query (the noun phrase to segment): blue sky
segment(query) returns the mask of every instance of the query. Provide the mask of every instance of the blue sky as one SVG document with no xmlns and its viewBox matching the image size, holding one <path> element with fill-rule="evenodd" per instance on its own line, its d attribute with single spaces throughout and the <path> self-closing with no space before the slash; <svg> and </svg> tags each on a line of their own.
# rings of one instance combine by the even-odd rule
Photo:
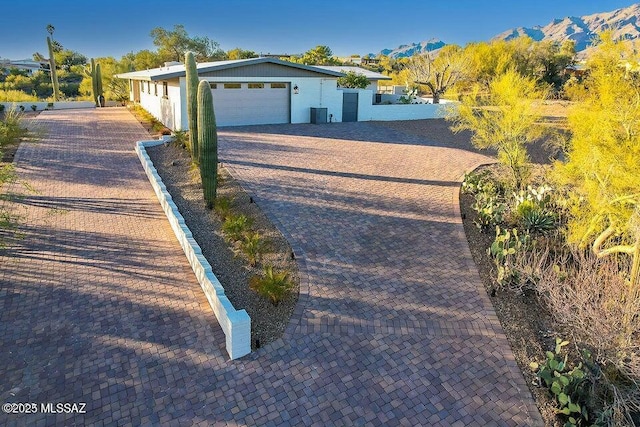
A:
<svg viewBox="0 0 640 427">
<path fill-rule="evenodd" d="M 382 49 L 436 37 L 448 43 L 464 44 L 468 42 L 486 40 L 503 31 L 518 26 L 545 25 L 553 19 L 608 11 L 633 4 L 630 0 L 397 0 L 390 1 L 336 0 L 309 1 L 299 0 L 239 0 L 229 1 L 209 0 L 111 0 L 94 2 L 73 0 L 46 1 L 0 0 L 0 57 L 14 59 L 30 57 L 36 51 L 46 53 L 46 25 L 50 23 L 56 27 L 55 38 L 67 48 L 78 51 L 90 57 L 111 56 L 118 58 L 128 52 L 154 48 L 148 32 L 155 27 L 172 28 L 174 24 L 183 24 L 190 35 L 207 36 L 216 41 L 226 50 L 238 47 L 264 53 L 300 53 L 320 44 L 327 45 L 338 55 L 376 53 Z"/>
</svg>

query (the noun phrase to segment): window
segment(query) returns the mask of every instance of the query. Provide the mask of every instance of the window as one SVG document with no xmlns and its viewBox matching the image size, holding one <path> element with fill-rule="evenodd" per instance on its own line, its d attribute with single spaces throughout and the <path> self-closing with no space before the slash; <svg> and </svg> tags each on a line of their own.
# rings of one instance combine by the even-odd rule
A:
<svg viewBox="0 0 640 427">
<path fill-rule="evenodd" d="M 141 81 L 139 83 L 140 92 L 143 93 L 144 91 L 144 83 L 145 82 Z"/>
<path fill-rule="evenodd" d="M 154 95 L 157 96 L 158 96 L 158 86 L 157 82 L 155 83 L 154 84 Z"/>
<path fill-rule="evenodd" d="M 217 89 L 217 84 L 215 83 L 209 83 L 211 89 Z"/>
<path fill-rule="evenodd" d="M 286 89 L 287 86 L 286 83 L 271 83 L 270 86 L 273 89 Z"/>
<path fill-rule="evenodd" d="M 264 83 L 248 83 L 248 88 L 251 89 L 264 89 Z"/>
<path fill-rule="evenodd" d="M 164 98 L 168 98 L 168 82 L 163 82 L 163 96 Z"/>
<path fill-rule="evenodd" d="M 151 83 L 149 80 L 147 83 L 147 93 L 150 94 L 151 94 Z"/>
<path fill-rule="evenodd" d="M 224 85 L 224 89 L 241 89 L 241 83 L 225 83 Z"/>
</svg>

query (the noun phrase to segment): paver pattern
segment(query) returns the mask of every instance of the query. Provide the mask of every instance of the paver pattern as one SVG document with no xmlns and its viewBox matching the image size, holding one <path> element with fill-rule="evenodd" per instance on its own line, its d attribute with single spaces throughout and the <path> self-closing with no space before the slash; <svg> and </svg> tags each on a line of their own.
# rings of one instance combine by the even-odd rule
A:
<svg viewBox="0 0 640 427">
<path fill-rule="evenodd" d="M 457 210 L 457 186 L 463 172 L 488 159 L 475 153 L 431 141 L 418 124 L 390 125 L 363 123 L 267 126 L 225 129 L 220 132 L 221 160 L 229 166 L 288 237 L 300 262 L 302 281 L 299 305 L 284 338 L 240 360 L 229 361 L 224 349 L 224 337 L 159 206 L 132 148 L 135 140 L 149 138 L 125 109 L 42 112 L 34 122 L 49 131 L 42 143 L 22 145 L 17 156 L 18 174 L 36 190 L 29 193 L 16 184 L 12 189 L 25 195 L 7 205 L 23 216 L 22 239 L 10 240 L 8 248 L 0 253 L 0 396 L 3 402 L 87 402 L 87 414 L 0 414 L 1 425 L 424 425 L 429 426 L 542 425 L 538 413 L 471 260 Z"/>
</svg>

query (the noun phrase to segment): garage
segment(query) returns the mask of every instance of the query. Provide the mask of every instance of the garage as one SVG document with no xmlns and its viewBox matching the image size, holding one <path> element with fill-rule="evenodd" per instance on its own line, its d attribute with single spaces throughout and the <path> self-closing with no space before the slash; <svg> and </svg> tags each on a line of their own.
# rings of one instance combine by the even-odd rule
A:
<svg viewBox="0 0 640 427">
<path fill-rule="evenodd" d="M 218 126 L 233 126 L 269 124 L 309 123 L 313 107 L 327 109 L 327 115 L 339 119 L 342 115 L 342 92 L 337 89 L 337 78 L 344 76 L 343 72 L 289 62 L 269 57 L 209 62 L 196 64 L 199 79 L 206 81 L 210 85 Z M 187 130 L 189 125 L 186 92 L 186 69 L 183 63 L 167 63 L 162 67 L 119 74 L 116 77 L 129 80 L 131 85 L 130 98 L 163 123 L 175 130 Z"/>
<path fill-rule="evenodd" d="M 250 125 L 264 124 L 277 124 L 290 123 L 291 119 L 290 108 L 290 84 L 283 82 L 210 82 L 214 105 L 214 109 L 218 126 Z"/>
</svg>

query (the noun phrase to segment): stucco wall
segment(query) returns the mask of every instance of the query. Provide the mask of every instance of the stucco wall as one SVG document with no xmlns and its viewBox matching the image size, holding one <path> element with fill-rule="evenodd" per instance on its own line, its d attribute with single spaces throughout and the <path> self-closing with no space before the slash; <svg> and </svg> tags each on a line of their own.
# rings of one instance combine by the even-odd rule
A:
<svg viewBox="0 0 640 427">
<path fill-rule="evenodd" d="M 10 109 L 14 104 L 18 109 L 20 105 L 24 106 L 25 111 L 32 111 L 31 105 L 36 105 L 36 111 L 46 110 L 47 108 L 52 109 L 70 109 L 87 108 L 91 108 L 95 107 L 95 103 L 92 101 L 58 101 L 53 103 L 53 108 L 49 107 L 49 102 L 0 102 L 0 104 L 5 105 L 5 111 Z"/>
<path fill-rule="evenodd" d="M 183 118 L 186 114 L 182 114 L 181 82 L 177 79 L 168 81 L 168 97 L 163 96 L 163 81 L 153 82 L 142 81 L 142 87 L 140 91 L 140 105 L 152 115 L 169 128 L 173 130 L 185 129 L 185 123 L 183 123 Z M 140 85 L 140 81 L 134 81 L 134 85 Z M 148 83 L 150 83 L 151 93 L 148 92 Z M 157 84 L 157 96 L 155 90 L 155 84 Z"/>
<path fill-rule="evenodd" d="M 270 77 L 250 79 L 246 77 L 207 77 L 206 80 L 213 82 L 245 82 L 249 81 L 262 82 L 284 82 L 290 84 L 290 92 L 291 123 L 310 123 L 310 108 L 327 108 L 327 117 L 333 114 L 333 121 L 341 121 L 342 113 L 342 92 L 337 89 L 337 78 L 308 78 Z M 151 82 L 151 95 L 147 89 L 147 81 L 143 82 L 143 88 L 140 92 L 140 105 L 168 127 L 174 130 L 183 129 L 188 129 L 188 122 L 186 104 L 185 78 L 169 80 L 168 99 L 162 99 L 162 82 L 158 82 L 158 96 L 155 95 L 153 82 Z M 298 94 L 294 93 L 293 87 L 298 85 Z M 370 104 L 372 97 L 372 90 L 368 99 Z M 135 85 L 140 85 L 140 81 L 134 81 Z"/>
<path fill-rule="evenodd" d="M 409 104 L 405 105 L 399 104 L 393 105 L 369 105 L 361 110 L 359 110 L 359 121 L 381 121 L 404 120 L 411 120 L 441 118 L 444 117 L 445 113 L 446 104 Z"/>
</svg>

